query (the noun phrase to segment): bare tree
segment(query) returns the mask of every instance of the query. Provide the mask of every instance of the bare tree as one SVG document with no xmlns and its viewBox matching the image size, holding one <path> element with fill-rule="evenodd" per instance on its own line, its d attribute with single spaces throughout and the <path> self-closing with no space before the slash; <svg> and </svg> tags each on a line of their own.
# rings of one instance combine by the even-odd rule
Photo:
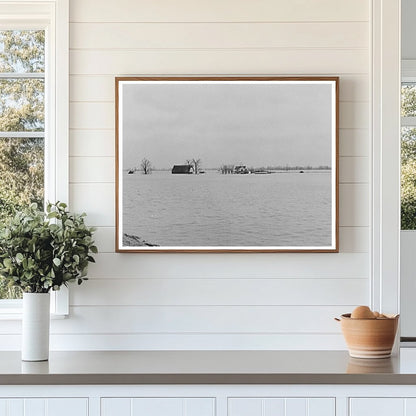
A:
<svg viewBox="0 0 416 416">
<path fill-rule="evenodd" d="M 143 158 L 141 162 L 140 167 L 143 173 L 144 174 L 146 175 L 151 173 L 152 171 L 152 167 L 151 163 L 147 158 Z"/>
<path fill-rule="evenodd" d="M 201 159 L 192 159 L 192 163 L 194 167 L 194 173 L 197 174 L 199 173 L 199 171 L 202 161 L 201 163 Z"/>
</svg>

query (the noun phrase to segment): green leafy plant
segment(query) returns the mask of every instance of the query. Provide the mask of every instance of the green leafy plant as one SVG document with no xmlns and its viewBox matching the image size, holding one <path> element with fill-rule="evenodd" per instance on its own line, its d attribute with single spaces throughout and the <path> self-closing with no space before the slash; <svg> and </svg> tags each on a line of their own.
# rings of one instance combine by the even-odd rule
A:
<svg viewBox="0 0 416 416">
<path fill-rule="evenodd" d="M 33 204 L 19 211 L 12 217 L 6 220 L 0 229 L 0 275 L 10 287 L 16 286 L 29 293 L 48 293 L 51 289 L 58 290 L 63 285 L 67 286 L 68 282 L 75 281 L 80 285 L 86 278 L 89 262 L 95 262 L 91 254 L 98 252 L 92 237 L 95 229 L 85 225 L 84 220 L 85 214 L 71 214 L 64 203 L 58 202 L 54 204 L 49 203 L 46 208 L 46 213 L 39 210 L 37 204 Z"/>
</svg>

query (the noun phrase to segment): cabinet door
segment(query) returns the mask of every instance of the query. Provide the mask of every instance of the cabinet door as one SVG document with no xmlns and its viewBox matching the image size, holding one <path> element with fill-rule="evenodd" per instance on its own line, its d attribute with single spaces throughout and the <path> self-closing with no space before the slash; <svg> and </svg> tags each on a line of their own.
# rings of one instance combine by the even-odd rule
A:
<svg viewBox="0 0 416 416">
<path fill-rule="evenodd" d="M 213 416 L 215 413 L 215 398 L 101 398 L 101 416 Z"/>
<path fill-rule="evenodd" d="M 88 399 L 84 398 L 17 398 L 15 399 L 0 399 L 0 416 L 82 416 L 88 416 Z"/>
<path fill-rule="evenodd" d="M 350 416 L 412 416 L 416 415 L 416 398 L 350 398 Z"/>
<path fill-rule="evenodd" d="M 335 416 L 335 398 L 229 398 L 228 403 L 228 416 Z"/>
</svg>

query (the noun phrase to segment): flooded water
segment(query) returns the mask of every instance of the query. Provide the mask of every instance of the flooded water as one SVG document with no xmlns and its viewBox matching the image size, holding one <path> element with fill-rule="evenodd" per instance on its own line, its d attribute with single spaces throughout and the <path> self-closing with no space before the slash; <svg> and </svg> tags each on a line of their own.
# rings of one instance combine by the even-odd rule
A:
<svg viewBox="0 0 416 416">
<path fill-rule="evenodd" d="M 130 175 L 123 171 L 123 232 L 137 236 L 152 244 L 165 246 L 331 246 L 331 173 L 327 171 L 277 173 L 261 175 L 223 175 L 215 171 L 208 171 L 200 175 L 175 175 L 170 172 L 154 172 L 150 175 L 144 175 L 138 172 Z"/>
</svg>

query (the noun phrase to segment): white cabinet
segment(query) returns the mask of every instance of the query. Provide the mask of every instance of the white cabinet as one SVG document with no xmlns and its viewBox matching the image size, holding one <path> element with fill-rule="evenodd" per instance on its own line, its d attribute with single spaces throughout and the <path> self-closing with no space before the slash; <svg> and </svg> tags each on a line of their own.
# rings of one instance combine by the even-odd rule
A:
<svg viewBox="0 0 416 416">
<path fill-rule="evenodd" d="M 412 416 L 416 415 L 416 398 L 350 398 L 350 416 Z"/>
<path fill-rule="evenodd" d="M 88 416 L 88 398 L 11 398 L 9 399 L 0 399 L 0 416 L 80 416 Z"/>
<path fill-rule="evenodd" d="M 335 398 L 228 398 L 228 416 L 335 416 Z"/>
<path fill-rule="evenodd" d="M 215 415 L 215 398 L 158 398 L 101 398 L 101 416 L 211 416 Z"/>
</svg>

